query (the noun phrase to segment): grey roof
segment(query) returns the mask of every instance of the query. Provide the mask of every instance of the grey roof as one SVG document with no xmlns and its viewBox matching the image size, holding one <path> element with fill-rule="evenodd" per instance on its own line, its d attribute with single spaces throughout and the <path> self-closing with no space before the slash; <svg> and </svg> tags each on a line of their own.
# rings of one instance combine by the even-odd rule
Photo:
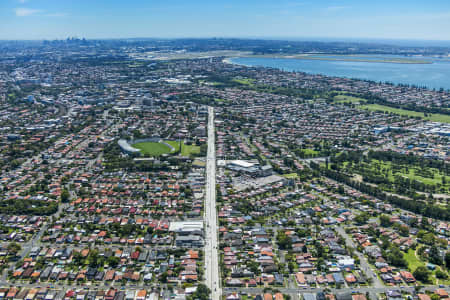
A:
<svg viewBox="0 0 450 300">
<path fill-rule="evenodd" d="M 134 153 L 140 152 L 140 150 L 131 146 L 126 140 L 122 139 L 118 141 L 118 145 L 120 146 L 122 150 L 127 152 Z"/>
<path fill-rule="evenodd" d="M 316 294 L 310 293 L 304 293 L 303 295 L 303 299 L 306 300 L 316 300 Z"/>
</svg>

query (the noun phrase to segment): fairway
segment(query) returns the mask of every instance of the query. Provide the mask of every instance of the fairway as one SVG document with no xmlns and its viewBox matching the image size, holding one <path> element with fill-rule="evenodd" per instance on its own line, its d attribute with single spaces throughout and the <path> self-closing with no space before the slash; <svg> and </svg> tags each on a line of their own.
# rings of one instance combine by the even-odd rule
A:
<svg viewBox="0 0 450 300">
<path fill-rule="evenodd" d="M 423 119 L 435 122 L 450 123 L 450 115 L 436 114 L 428 114 L 428 116 L 425 116 L 424 113 L 402 109 L 394 108 L 387 106 L 376 104 L 366 104 L 368 105 L 364 105 L 358 106 L 363 109 L 367 109 L 373 111 L 381 111 L 390 113 L 394 113 L 400 115 L 408 116 L 413 117 L 419 117 Z"/>
<path fill-rule="evenodd" d="M 235 78 L 231 81 L 233 81 L 240 84 L 245 85 L 247 85 L 252 86 L 254 81 L 254 79 L 250 78 Z"/>
<path fill-rule="evenodd" d="M 338 95 L 333 98 L 334 102 L 339 103 L 348 103 L 348 102 L 356 104 L 363 103 L 366 101 L 365 99 L 357 97 L 345 95 Z"/>
<path fill-rule="evenodd" d="M 374 159 L 367 162 L 362 161 L 356 165 L 349 166 L 349 162 L 343 162 L 342 166 L 349 172 L 362 176 L 366 174 L 370 174 L 386 178 L 391 184 L 395 184 L 397 175 L 399 176 L 411 179 L 427 185 L 440 186 L 436 188 L 436 192 L 448 193 L 450 186 L 450 176 L 445 175 L 445 173 L 435 168 L 401 164 L 393 164 L 393 162 Z"/>
<path fill-rule="evenodd" d="M 144 142 L 140 143 L 137 143 L 132 145 L 133 147 L 141 150 L 141 153 L 150 155 L 151 156 L 159 156 L 163 154 L 166 154 L 171 152 L 171 150 L 168 146 L 161 143 L 153 142 Z"/>
<path fill-rule="evenodd" d="M 313 149 L 307 148 L 301 149 L 301 151 L 306 155 L 315 156 L 319 155 L 319 151 L 317 151 Z"/>
</svg>

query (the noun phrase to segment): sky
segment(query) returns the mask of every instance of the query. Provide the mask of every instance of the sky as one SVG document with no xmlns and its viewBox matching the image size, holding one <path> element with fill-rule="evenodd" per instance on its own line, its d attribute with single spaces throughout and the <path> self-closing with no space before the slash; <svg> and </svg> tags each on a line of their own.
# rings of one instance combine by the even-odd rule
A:
<svg viewBox="0 0 450 300">
<path fill-rule="evenodd" d="M 170 38 L 185 37 L 230 37 L 253 38 L 352 38 L 424 40 L 450 40 L 450 0 L 272 0 L 108 0 L 0 0 L 0 39 L 6 40 L 40 39 L 61 39 L 69 37 L 90 38 L 121 38 L 144 37 Z"/>
</svg>

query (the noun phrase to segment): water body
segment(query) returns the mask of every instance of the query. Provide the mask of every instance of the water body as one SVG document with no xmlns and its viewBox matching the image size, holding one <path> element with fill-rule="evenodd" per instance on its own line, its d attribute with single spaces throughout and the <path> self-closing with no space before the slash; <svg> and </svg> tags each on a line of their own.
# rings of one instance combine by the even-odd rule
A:
<svg viewBox="0 0 450 300">
<path fill-rule="evenodd" d="M 287 58 L 272 58 L 242 57 L 230 59 L 232 63 L 248 66 L 258 66 L 276 68 L 288 71 L 296 71 L 314 74 L 370 80 L 378 82 L 389 82 L 397 84 L 406 84 L 438 89 L 443 88 L 450 91 L 450 59 L 428 58 L 417 58 L 417 60 L 432 62 L 427 64 L 414 64 L 379 62 L 375 61 L 383 57 L 386 59 L 393 58 L 410 60 L 411 58 L 396 56 L 382 56 L 378 55 L 373 57 L 367 56 L 359 57 L 351 56 L 347 56 L 348 60 L 355 59 L 362 59 L 367 61 L 352 61 L 314 60 Z M 337 56 L 323 56 L 323 58 L 333 58 Z M 340 60 L 345 56 L 339 56 Z M 374 62 L 369 61 L 374 59 Z"/>
</svg>

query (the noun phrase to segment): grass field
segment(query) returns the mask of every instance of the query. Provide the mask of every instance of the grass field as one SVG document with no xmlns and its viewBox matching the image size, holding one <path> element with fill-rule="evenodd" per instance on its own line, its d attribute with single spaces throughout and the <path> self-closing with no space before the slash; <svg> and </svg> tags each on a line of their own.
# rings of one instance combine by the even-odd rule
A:
<svg viewBox="0 0 450 300">
<path fill-rule="evenodd" d="M 381 111 L 390 113 L 394 113 L 400 115 L 408 116 L 413 117 L 419 117 L 423 119 L 436 122 L 449 123 L 450 123 L 450 115 L 436 114 L 428 114 L 428 116 L 425 116 L 424 113 L 418 112 L 402 109 L 394 108 L 387 106 L 376 104 L 367 104 L 365 105 L 361 105 L 360 108 L 369 110 L 374 111 Z"/>
<path fill-rule="evenodd" d="M 407 262 L 408 264 L 408 268 L 411 272 L 415 271 L 417 267 L 421 266 L 425 266 L 425 263 L 418 259 L 415 254 L 415 250 L 411 249 L 409 249 L 407 253 L 404 254 L 404 258 Z"/>
<path fill-rule="evenodd" d="M 373 159 L 369 163 L 365 162 L 361 162 L 359 167 L 366 170 L 370 170 L 374 174 L 382 175 L 386 176 L 389 181 L 394 182 L 397 175 L 401 176 L 406 177 L 412 180 L 416 180 L 425 184 L 434 185 L 441 184 L 443 188 L 447 191 L 450 190 L 450 176 L 446 176 L 443 172 L 435 168 L 426 167 L 422 169 L 418 166 L 413 166 L 401 165 L 393 166 L 392 162 Z M 348 165 L 348 162 L 343 162 L 342 165 L 345 169 Z M 445 177 L 446 184 L 442 185 L 442 177 Z M 350 172 L 361 173 L 356 170 L 350 170 Z"/>
<path fill-rule="evenodd" d="M 444 174 L 440 174 L 438 170 L 437 169 L 429 168 L 433 173 L 434 174 L 434 178 L 430 178 L 421 176 L 417 174 L 416 173 L 414 168 L 408 168 L 408 171 L 404 170 L 401 174 L 402 175 L 409 178 L 413 180 L 415 180 L 428 184 L 432 185 L 433 184 L 441 184 L 442 182 L 442 177 L 445 176 L 445 177 L 446 182 L 450 182 L 450 176 L 446 176 Z"/>
<path fill-rule="evenodd" d="M 285 174 L 281 175 L 285 178 L 290 179 L 297 179 L 298 177 L 297 173 L 291 173 L 287 174 Z"/>
<path fill-rule="evenodd" d="M 422 261 L 415 255 L 415 251 L 413 249 L 409 249 L 407 253 L 404 254 L 404 259 L 407 261 L 408 265 L 408 269 L 412 272 L 413 272 L 420 266 L 426 266 L 426 263 Z M 449 284 L 450 280 L 448 279 L 437 279 L 435 274 L 438 269 L 441 269 L 443 272 L 447 273 L 446 271 L 441 268 L 437 266 L 436 270 L 431 272 L 431 276 L 430 277 L 434 285 L 435 284 Z"/>
<path fill-rule="evenodd" d="M 364 103 L 365 101 L 366 100 L 362 98 L 345 95 L 338 95 L 333 98 L 334 102 L 339 103 L 345 103 L 350 102 L 355 104 Z"/>
<path fill-rule="evenodd" d="M 239 83 L 243 85 L 253 85 L 254 80 L 250 78 L 234 78 L 233 81 Z"/>
<path fill-rule="evenodd" d="M 435 122 L 450 123 L 450 115 L 438 114 L 427 114 L 426 117 L 424 113 L 403 109 L 395 108 L 383 105 L 375 104 L 365 104 L 366 100 L 362 98 L 342 94 L 336 95 L 333 99 L 335 103 L 345 103 L 360 104 L 358 107 L 362 109 L 366 109 L 372 111 L 379 111 L 398 114 L 399 115 L 413 117 L 419 117 L 419 118 Z"/>
<path fill-rule="evenodd" d="M 394 175 L 399 175 L 428 184 L 435 184 L 442 183 L 442 177 L 445 176 L 443 172 L 439 172 L 439 170 L 435 168 L 427 168 L 425 169 L 433 174 L 433 178 L 428 177 L 420 176 L 420 168 L 412 166 L 406 166 L 402 165 L 401 169 L 397 171 L 393 171 L 392 163 L 388 161 L 382 161 L 373 159 L 371 162 L 372 166 L 372 169 L 384 169 L 383 173 L 387 174 L 390 180 L 394 180 Z M 446 175 L 446 181 L 448 182 L 450 181 L 450 177 Z"/>
<path fill-rule="evenodd" d="M 192 154 L 196 154 L 200 153 L 200 147 L 195 145 L 186 145 L 183 141 L 182 145 L 181 154 L 183 156 L 189 156 Z M 164 141 L 168 144 L 175 148 L 175 151 L 179 151 L 180 144 L 179 141 Z"/>
<path fill-rule="evenodd" d="M 219 105 L 228 104 L 232 102 L 230 100 L 226 100 L 221 98 L 214 98 L 214 102 Z"/>
<path fill-rule="evenodd" d="M 302 152 L 308 155 L 318 155 L 319 153 L 319 152 L 313 149 L 308 148 L 304 148 L 303 150 L 302 148 Z"/>
<path fill-rule="evenodd" d="M 166 154 L 171 152 L 171 150 L 168 146 L 161 143 L 153 142 L 144 142 L 142 143 L 137 143 L 131 146 L 133 146 L 133 147 L 141 150 L 141 153 L 150 155 L 151 156 L 159 156 L 163 154 Z"/>
<path fill-rule="evenodd" d="M 181 154 L 183 156 L 188 156 L 192 154 L 196 154 L 200 153 L 200 147 L 195 145 L 187 145 L 183 144 Z"/>
<path fill-rule="evenodd" d="M 415 250 L 411 249 L 409 249 L 407 253 L 404 254 L 404 259 L 407 261 L 409 270 L 412 274 L 419 266 L 426 266 L 426 264 L 418 258 L 417 257 L 415 254 Z M 431 280 L 434 285 L 436 282 L 436 278 L 433 273 L 430 277 Z"/>
</svg>

